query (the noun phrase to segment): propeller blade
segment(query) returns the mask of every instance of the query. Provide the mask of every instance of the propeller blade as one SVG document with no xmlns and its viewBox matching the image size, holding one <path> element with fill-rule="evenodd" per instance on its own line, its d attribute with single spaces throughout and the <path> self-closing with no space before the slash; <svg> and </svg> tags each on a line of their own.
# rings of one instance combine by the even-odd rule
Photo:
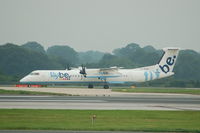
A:
<svg viewBox="0 0 200 133">
<path fill-rule="evenodd" d="M 84 75 L 85 78 L 87 74 L 86 73 L 85 67 L 82 63 L 81 68 L 82 68 L 79 73 Z"/>
</svg>

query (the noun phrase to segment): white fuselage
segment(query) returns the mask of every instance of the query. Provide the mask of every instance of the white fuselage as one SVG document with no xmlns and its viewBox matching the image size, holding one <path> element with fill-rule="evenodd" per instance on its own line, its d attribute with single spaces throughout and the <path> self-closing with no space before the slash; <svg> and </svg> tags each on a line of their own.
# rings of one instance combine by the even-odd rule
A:
<svg viewBox="0 0 200 133">
<path fill-rule="evenodd" d="M 160 72 L 159 69 L 148 70 L 132 69 L 118 69 L 116 74 L 115 72 L 103 73 L 99 74 L 99 69 L 87 69 L 87 76 L 85 77 L 81 74 L 79 69 L 75 69 L 71 70 L 40 70 L 34 71 L 20 80 L 21 83 L 30 84 L 52 84 L 79 83 L 97 83 L 104 82 L 113 83 L 138 82 L 143 82 L 161 78 L 166 77 L 173 75 L 173 73 L 171 73 L 165 74 Z"/>
</svg>

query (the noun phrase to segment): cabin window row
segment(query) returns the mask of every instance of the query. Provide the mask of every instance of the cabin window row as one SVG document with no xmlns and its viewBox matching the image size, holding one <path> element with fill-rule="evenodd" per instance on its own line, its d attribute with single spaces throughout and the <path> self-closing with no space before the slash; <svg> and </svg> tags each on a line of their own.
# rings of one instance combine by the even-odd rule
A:
<svg viewBox="0 0 200 133">
<path fill-rule="evenodd" d="M 83 75 L 70 75 L 70 77 L 83 77 Z"/>
</svg>

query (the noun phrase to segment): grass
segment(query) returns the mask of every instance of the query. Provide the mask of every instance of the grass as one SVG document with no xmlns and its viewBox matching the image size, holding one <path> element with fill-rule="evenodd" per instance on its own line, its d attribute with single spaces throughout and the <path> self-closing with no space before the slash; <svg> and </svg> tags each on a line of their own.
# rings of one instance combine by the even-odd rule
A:
<svg viewBox="0 0 200 133">
<path fill-rule="evenodd" d="M 118 89 L 112 89 L 112 91 L 120 92 L 124 92 L 137 93 L 170 93 L 185 94 L 193 94 L 200 95 L 200 89 L 190 89 L 174 88 L 118 88 L 120 89 L 116 88 Z"/>
<path fill-rule="evenodd" d="M 200 111 L 150 111 L 116 110 L 51 110 L 17 109 L 0 109 L 0 129 L 8 129 L 45 130 L 84 130 L 101 131 L 105 130 L 110 131 L 136 131 L 167 132 L 200 132 Z M 94 113 L 97 117 L 93 125 L 91 121 L 91 117 Z"/>
<path fill-rule="evenodd" d="M 57 93 L 43 92 L 30 91 L 16 90 L 8 90 L 0 89 L 0 94 L 3 95 L 51 95 L 66 96 L 72 96 L 69 94 L 65 94 Z"/>
</svg>

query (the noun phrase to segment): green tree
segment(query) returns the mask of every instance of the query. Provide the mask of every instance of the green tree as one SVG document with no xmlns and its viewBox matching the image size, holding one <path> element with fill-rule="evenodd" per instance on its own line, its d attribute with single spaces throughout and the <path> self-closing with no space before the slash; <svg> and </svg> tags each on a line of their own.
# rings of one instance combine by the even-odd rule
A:
<svg viewBox="0 0 200 133">
<path fill-rule="evenodd" d="M 79 60 L 79 64 L 94 63 L 98 63 L 100 61 L 104 54 L 103 52 L 95 51 L 90 50 L 90 51 L 83 52 L 79 52 L 78 54 Z"/>
<path fill-rule="evenodd" d="M 51 46 L 53 47 L 49 47 L 47 50 L 48 57 L 49 55 L 52 58 L 57 58 L 57 61 L 64 65 L 66 67 L 70 66 L 74 66 L 77 65 L 78 61 L 79 61 L 78 57 L 78 53 L 72 48 L 68 46 Z M 58 59 L 59 58 L 61 59 Z"/>
<path fill-rule="evenodd" d="M 46 53 L 43 46 L 40 44 L 36 42 L 28 42 L 24 44 L 20 47 L 22 47 L 33 51 L 44 53 Z"/>
</svg>

